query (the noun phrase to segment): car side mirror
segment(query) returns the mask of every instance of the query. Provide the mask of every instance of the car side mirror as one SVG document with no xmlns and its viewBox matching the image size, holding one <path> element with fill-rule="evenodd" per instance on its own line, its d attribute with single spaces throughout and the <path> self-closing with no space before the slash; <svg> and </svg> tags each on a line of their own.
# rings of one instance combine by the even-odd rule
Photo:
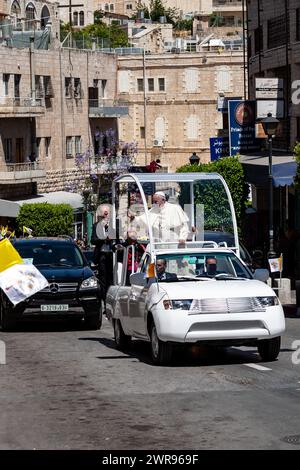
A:
<svg viewBox="0 0 300 470">
<path fill-rule="evenodd" d="M 269 277 L 269 271 L 266 269 L 256 269 L 253 274 L 254 279 L 258 280 L 262 282 L 266 283 Z"/>
<path fill-rule="evenodd" d="M 133 285 L 142 286 L 142 287 L 146 286 L 147 280 L 145 273 L 139 272 L 138 273 L 134 273 L 130 275 L 130 284 Z"/>
</svg>

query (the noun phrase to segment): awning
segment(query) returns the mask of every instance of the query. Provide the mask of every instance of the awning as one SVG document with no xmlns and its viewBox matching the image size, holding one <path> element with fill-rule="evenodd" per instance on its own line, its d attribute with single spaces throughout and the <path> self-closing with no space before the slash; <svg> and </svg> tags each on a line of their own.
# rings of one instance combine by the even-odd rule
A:
<svg viewBox="0 0 300 470">
<path fill-rule="evenodd" d="M 253 155 L 241 156 L 240 160 L 243 166 L 245 174 L 245 178 L 248 183 L 258 186 L 266 186 L 268 182 L 269 168 L 269 159 L 267 156 Z M 292 154 L 289 155 L 276 154 L 272 156 L 272 163 L 273 185 L 276 187 L 293 185 L 297 169 L 297 163 Z"/>
<path fill-rule="evenodd" d="M 83 208 L 83 202 L 81 194 L 64 191 L 58 191 L 56 192 L 44 193 L 25 199 L 17 201 L 20 205 L 27 203 L 44 203 L 46 202 L 52 204 L 68 204 L 75 210 L 79 210 Z"/>
<path fill-rule="evenodd" d="M 7 200 L 0 199 L 0 217 L 8 217 L 15 218 L 18 216 L 20 208 L 20 206 L 18 203 Z"/>
</svg>

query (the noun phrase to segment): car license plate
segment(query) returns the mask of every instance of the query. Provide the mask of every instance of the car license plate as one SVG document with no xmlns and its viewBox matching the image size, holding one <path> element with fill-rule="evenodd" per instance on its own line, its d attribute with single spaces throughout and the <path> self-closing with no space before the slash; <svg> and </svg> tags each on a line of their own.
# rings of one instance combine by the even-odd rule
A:
<svg viewBox="0 0 300 470">
<path fill-rule="evenodd" d="M 69 309 L 69 305 L 63 304 L 54 304 L 50 305 L 41 305 L 41 311 L 53 312 L 68 311 Z"/>
</svg>

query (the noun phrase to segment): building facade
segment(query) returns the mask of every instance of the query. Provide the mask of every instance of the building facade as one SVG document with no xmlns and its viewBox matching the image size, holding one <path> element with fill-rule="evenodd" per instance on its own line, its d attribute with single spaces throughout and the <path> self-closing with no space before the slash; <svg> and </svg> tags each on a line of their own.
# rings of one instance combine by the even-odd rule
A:
<svg viewBox="0 0 300 470">
<path fill-rule="evenodd" d="M 300 76 L 300 5 L 298 0 L 275 0 L 271 2 L 264 0 L 247 0 L 248 12 L 248 38 L 249 84 L 250 97 L 255 98 L 255 78 L 259 77 L 272 78 L 282 78 L 284 82 L 284 94 L 285 108 L 284 117 L 281 121 L 281 133 L 275 142 L 276 147 L 293 150 L 296 140 L 300 140 L 300 105 L 293 100 L 293 94 L 296 90 L 292 88 Z"/>
<path fill-rule="evenodd" d="M 204 52 L 194 53 L 145 55 L 133 56 L 118 56 L 118 98 L 128 102 L 129 115 L 122 120 L 119 131 L 122 141 L 132 139 L 138 141 L 139 155 L 139 163 L 144 164 L 155 158 L 160 158 L 163 166 L 174 172 L 177 167 L 189 162 L 190 155 L 194 152 L 198 154 L 202 162 L 208 162 L 210 158 L 209 137 L 224 135 L 224 115 L 217 111 L 217 101 L 219 97 L 244 97 L 243 56 L 242 51 L 236 52 L 225 51 L 219 52 Z"/>
</svg>

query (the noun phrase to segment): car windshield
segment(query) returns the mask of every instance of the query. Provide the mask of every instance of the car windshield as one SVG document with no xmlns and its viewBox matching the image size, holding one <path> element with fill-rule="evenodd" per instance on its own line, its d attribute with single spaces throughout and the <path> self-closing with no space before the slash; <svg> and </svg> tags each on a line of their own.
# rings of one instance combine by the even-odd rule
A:
<svg viewBox="0 0 300 470">
<path fill-rule="evenodd" d="M 252 275 L 248 268 L 244 266 L 237 256 L 233 253 L 227 252 L 215 252 L 198 253 L 163 254 L 156 257 L 156 269 L 158 280 L 162 282 L 169 282 L 179 280 L 207 280 L 211 279 L 222 280 L 231 280 L 252 279 Z"/>
<path fill-rule="evenodd" d="M 36 266 L 83 267 L 85 263 L 80 251 L 75 245 L 63 243 L 39 242 L 28 242 L 20 243 L 16 242 L 14 246 L 20 254 L 22 258 L 31 262 Z"/>
</svg>

